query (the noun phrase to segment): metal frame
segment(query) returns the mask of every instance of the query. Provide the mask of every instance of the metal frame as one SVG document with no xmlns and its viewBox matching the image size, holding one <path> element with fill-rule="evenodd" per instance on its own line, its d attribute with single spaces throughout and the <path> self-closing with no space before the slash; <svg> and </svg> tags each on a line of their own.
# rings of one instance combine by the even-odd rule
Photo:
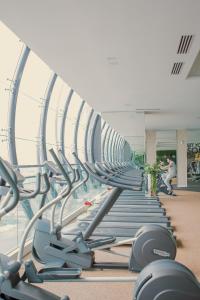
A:
<svg viewBox="0 0 200 300">
<path fill-rule="evenodd" d="M 103 161 L 106 160 L 105 157 L 105 142 L 107 133 L 110 127 L 109 124 L 105 123 L 106 126 L 107 124 L 107 128 L 104 126 L 105 133 L 103 135 L 103 129 L 102 132 L 102 144 L 101 142 L 102 148 L 102 159 Z"/>
<path fill-rule="evenodd" d="M 97 125 L 99 120 L 100 120 L 101 116 L 98 114 L 97 114 L 94 120 L 94 124 L 92 128 L 91 141 L 91 162 L 93 163 L 95 162 L 94 153 L 94 137 L 96 130 Z"/>
<path fill-rule="evenodd" d="M 124 162 L 125 160 L 125 141 L 123 138 L 122 147 L 122 158 Z"/>
<path fill-rule="evenodd" d="M 88 131 L 87 146 L 87 151 L 88 161 L 91 162 L 92 160 L 92 153 L 91 155 L 92 151 L 92 133 L 96 118 L 97 118 L 97 115 L 95 111 L 94 112 L 92 115 L 92 118 L 91 118 Z"/>
<path fill-rule="evenodd" d="M 91 109 L 90 116 L 89 114 L 87 125 L 85 132 L 84 147 L 85 161 L 88 161 L 88 135 L 90 124 L 94 111 L 94 109 Z"/>
<path fill-rule="evenodd" d="M 9 157 L 10 161 L 13 165 L 17 165 L 18 163 L 16 150 L 15 133 L 16 110 L 17 101 L 18 97 L 19 89 L 24 69 L 30 52 L 30 49 L 27 47 L 25 47 L 22 52 L 17 66 L 17 69 L 13 77 L 14 85 L 13 89 L 11 93 L 10 100 L 8 118 L 8 145 Z"/>
<path fill-rule="evenodd" d="M 129 161 L 131 157 L 131 149 L 129 144 L 126 140 L 125 143 L 124 147 L 125 151 L 125 161 Z"/>
<path fill-rule="evenodd" d="M 40 120 L 39 137 L 39 143 L 38 152 L 39 150 L 38 156 L 39 162 L 40 164 L 47 160 L 46 140 L 46 128 L 48 111 L 50 100 L 55 83 L 57 78 L 57 74 L 53 73 L 50 79 L 46 90 L 45 93 L 44 99 L 45 101 L 44 105 L 42 109 Z"/>
<path fill-rule="evenodd" d="M 110 163 L 112 160 L 112 140 L 114 132 L 114 131 L 113 127 L 110 134 L 109 133 L 108 146 L 107 151 Z"/>
<path fill-rule="evenodd" d="M 120 146 L 119 148 L 120 144 L 120 140 L 121 138 L 120 134 L 119 134 L 117 142 L 117 160 L 120 161 Z"/>
<path fill-rule="evenodd" d="M 115 130 L 115 134 L 113 138 L 113 160 L 115 163 L 116 159 L 116 142 L 118 134 Z"/>
<path fill-rule="evenodd" d="M 110 156 L 110 137 L 113 131 L 113 130 L 110 126 L 110 131 L 107 135 L 107 141 L 106 145 L 107 143 L 106 150 L 106 156 L 108 161 L 111 161 Z"/>
<path fill-rule="evenodd" d="M 106 153 L 105 151 L 106 155 L 106 160 L 109 161 L 110 161 L 109 149 L 110 141 L 110 136 L 112 132 L 112 128 L 110 127 L 108 132 L 107 133 L 106 139 L 105 142 Z"/>
<path fill-rule="evenodd" d="M 103 137 L 102 138 L 102 144 L 101 142 L 102 146 L 102 160 L 105 161 L 106 159 L 106 147 L 105 143 L 106 141 L 106 137 L 110 127 L 108 123 L 107 125 L 106 123 L 107 127 L 104 127 L 104 133 L 102 133 Z"/>
<path fill-rule="evenodd" d="M 104 151 L 105 155 L 105 160 L 108 161 L 109 160 L 108 153 L 108 144 L 110 133 L 111 135 L 112 128 L 109 126 L 105 136 L 105 140 L 104 144 L 105 150 L 104 149 L 105 153 Z"/>
<path fill-rule="evenodd" d="M 102 146 L 104 134 L 103 133 L 106 127 L 107 122 L 103 119 L 102 118 L 103 123 L 102 121 L 101 128 L 101 161 L 105 160 L 104 159 L 103 147 Z"/>
<path fill-rule="evenodd" d="M 121 136 L 119 144 L 120 156 L 120 160 L 122 163 L 123 159 L 123 139 Z"/>
<path fill-rule="evenodd" d="M 103 120 L 102 126 L 101 129 L 102 133 L 106 124 L 106 122 L 107 121 Z"/>
<path fill-rule="evenodd" d="M 114 139 L 113 144 L 113 161 L 117 161 L 116 154 L 116 149 L 117 151 L 116 147 L 116 143 L 118 136 L 118 132 L 115 131 L 115 135 L 113 139 Z"/>
<path fill-rule="evenodd" d="M 65 127 L 67 115 L 68 109 L 71 102 L 71 101 L 74 91 L 75 90 L 71 89 L 67 97 L 64 107 L 61 123 L 61 126 L 60 130 L 59 139 L 58 143 L 59 147 L 64 155 L 65 155 Z"/>
<path fill-rule="evenodd" d="M 118 132 L 116 140 L 116 161 L 119 161 L 119 145 L 120 135 Z"/>
<path fill-rule="evenodd" d="M 120 137 L 119 144 L 119 154 L 120 160 L 122 163 L 122 143 L 123 139 L 124 138 Z"/>
<path fill-rule="evenodd" d="M 73 149 L 76 154 L 78 154 L 78 133 L 80 121 L 81 114 L 83 110 L 85 103 L 85 102 L 83 99 L 82 102 L 79 108 L 76 120 L 74 131 L 74 141 L 73 146 L 74 144 L 74 149 Z"/>
<path fill-rule="evenodd" d="M 110 159 L 112 163 L 114 161 L 113 154 L 113 147 L 115 132 L 115 131 L 113 128 L 112 133 L 110 137 L 110 148 L 109 146 L 110 150 L 109 148 L 110 152 L 109 150 L 110 154 Z"/>
</svg>

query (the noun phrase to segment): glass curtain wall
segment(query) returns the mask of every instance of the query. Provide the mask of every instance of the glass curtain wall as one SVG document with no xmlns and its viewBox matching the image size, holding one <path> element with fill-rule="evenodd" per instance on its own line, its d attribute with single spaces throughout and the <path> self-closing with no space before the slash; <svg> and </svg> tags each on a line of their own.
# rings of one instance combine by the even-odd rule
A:
<svg viewBox="0 0 200 300">
<path fill-rule="evenodd" d="M 14 88 L 15 83 L 13 80 L 17 65 L 22 51 L 25 45 L 0 21 L 0 38 L 1 42 L 0 53 L 0 133 L 1 137 L 0 142 L 0 156 L 7 160 L 9 159 L 8 148 L 8 122 L 9 102 L 10 96 Z"/>
<path fill-rule="evenodd" d="M 24 48 L 24 44 L 2 23 L 0 21 L 0 38 L 1 42 L 0 59 L 0 136 L 1 134 L 0 142 L 0 156 L 5 160 L 9 161 L 8 137 L 10 133 L 9 128 L 9 116 L 10 100 L 15 91 L 16 82 L 15 81 L 15 75 L 17 71 L 17 67 L 22 53 Z M 1 251 L 5 253 L 8 249 L 12 249 L 17 246 L 18 240 L 18 228 L 19 224 L 17 216 L 18 214 L 18 209 L 15 209 L 3 218 L 0 223 L 1 243 Z"/>
<path fill-rule="evenodd" d="M 44 96 L 47 85 L 52 72 L 48 66 L 32 52 L 30 52 L 24 71 L 21 81 L 17 102 L 16 115 L 16 148 L 18 160 L 18 164 L 37 164 L 38 160 L 37 155 L 37 150 L 41 110 L 44 103 Z"/>
<path fill-rule="evenodd" d="M 88 121 L 92 109 L 86 102 L 83 109 L 83 110 L 80 117 L 78 130 L 78 134 L 77 138 L 78 142 L 78 154 L 79 158 L 81 161 L 85 161 L 85 146 L 86 132 Z"/>
<path fill-rule="evenodd" d="M 64 138 L 66 150 L 66 156 L 70 163 L 74 164 L 75 162 L 74 156 L 72 154 L 75 150 L 75 136 L 76 132 L 75 131 L 76 127 L 76 123 L 79 122 L 78 114 L 83 100 L 80 97 L 75 91 L 72 96 L 71 102 L 70 102 L 67 114 L 66 123 L 65 136 Z"/>
<path fill-rule="evenodd" d="M 1 41 L 0 62 L 0 156 L 12 163 L 12 154 L 7 143 L 13 139 L 15 146 L 10 143 L 11 150 L 16 149 L 16 161 L 19 164 L 14 166 L 24 175 L 26 179 L 23 183 L 24 188 L 33 189 L 35 185 L 35 175 L 38 170 L 37 165 L 39 161 L 38 156 L 41 145 L 41 119 L 46 101 L 46 94 L 53 75 L 56 74 L 38 56 L 24 45 L 15 34 L 10 31 L 4 24 L 0 23 L 0 37 Z M 72 152 L 76 150 L 78 155 L 81 160 L 85 160 L 85 151 L 91 155 L 91 141 L 92 125 L 96 115 L 88 104 L 82 100 L 80 96 L 74 91 L 71 94 L 71 100 L 68 108 L 66 112 L 66 121 L 64 118 L 64 111 L 66 106 L 66 102 L 72 90 L 59 76 L 56 76 L 49 98 L 46 123 L 46 140 L 47 160 L 53 160 L 49 153 L 49 148 L 56 150 L 61 148 L 61 143 L 62 129 L 64 134 L 63 143 L 66 156 L 72 164 L 76 164 Z M 6 252 L 15 248 L 19 243 L 20 238 L 28 222 L 40 205 L 41 196 L 36 199 L 21 201 L 17 208 L 4 218 L 0 224 L 1 239 L 3 242 L 1 251 Z M 78 193 L 74 193 L 66 208 L 66 214 L 71 214 L 73 210 L 78 208 L 83 205 L 85 200 L 90 200 L 102 190 L 90 179 L 85 187 L 79 189 Z M 10 129 L 9 116 L 14 116 L 11 128 Z M 20 60 L 24 53 L 27 53 L 22 64 Z M 16 107 L 11 105 L 14 98 Z M 63 120 L 65 125 L 64 130 L 62 128 Z M 27 167 L 27 165 L 36 165 L 32 166 Z M 19 71 L 21 66 L 21 74 Z M 81 176 L 85 176 L 82 172 Z M 14 79 L 18 76 L 17 80 Z M 87 135 L 86 128 L 88 129 Z"/>
</svg>

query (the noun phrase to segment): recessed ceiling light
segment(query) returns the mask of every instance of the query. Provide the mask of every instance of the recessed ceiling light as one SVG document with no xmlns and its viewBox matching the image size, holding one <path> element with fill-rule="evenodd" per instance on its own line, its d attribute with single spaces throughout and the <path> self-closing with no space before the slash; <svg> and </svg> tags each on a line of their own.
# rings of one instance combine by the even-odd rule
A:
<svg viewBox="0 0 200 300">
<path fill-rule="evenodd" d="M 119 63 L 118 58 L 115 56 L 111 56 L 107 57 L 107 60 L 110 65 L 118 65 Z"/>
<path fill-rule="evenodd" d="M 110 65 L 116 65 L 120 64 L 116 61 L 112 61 L 114 62 L 109 62 Z"/>
<path fill-rule="evenodd" d="M 117 60 L 117 57 L 115 56 L 110 56 L 106 58 L 108 59 L 106 60 L 110 61 Z"/>
</svg>

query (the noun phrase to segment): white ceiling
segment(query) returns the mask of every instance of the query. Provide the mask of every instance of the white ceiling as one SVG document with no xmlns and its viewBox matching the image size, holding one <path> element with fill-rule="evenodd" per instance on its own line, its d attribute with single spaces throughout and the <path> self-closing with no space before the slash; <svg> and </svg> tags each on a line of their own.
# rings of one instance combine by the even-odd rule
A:
<svg viewBox="0 0 200 300">
<path fill-rule="evenodd" d="M 136 122 L 130 117 L 130 113 L 138 109 L 160 109 L 160 113 L 145 114 L 145 121 L 138 136 L 144 136 L 144 127 L 150 129 L 169 130 L 182 128 L 200 128 L 200 77 L 186 79 L 190 69 L 200 48 L 200 0 L 75 0 L 36 0 L 32 1 L 22 0 L 6 0 L 0 2 L 0 18 L 11 29 L 56 72 L 90 104 L 98 111 L 103 113 L 104 118 L 123 135 L 128 137 L 137 135 L 137 129 L 141 124 L 141 119 Z M 187 55 L 180 55 L 176 54 L 181 35 L 190 34 L 195 35 Z M 183 68 L 180 75 L 170 75 L 173 62 L 184 62 Z M 114 115 L 112 111 L 123 111 Z"/>
</svg>

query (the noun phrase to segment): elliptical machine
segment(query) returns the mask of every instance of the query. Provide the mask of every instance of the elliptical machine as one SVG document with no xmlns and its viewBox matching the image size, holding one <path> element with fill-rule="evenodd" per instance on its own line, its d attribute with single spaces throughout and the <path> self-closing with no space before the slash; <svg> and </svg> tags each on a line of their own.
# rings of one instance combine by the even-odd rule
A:
<svg viewBox="0 0 200 300">
<path fill-rule="evenodd" d="M 19 272 L 21 268 L 22 262 L 21 260 L 15 261 L 12 260 L 7 256 L 3 254 L 0 254 L 0 299 L 3 300 L 69 300 L 69 296 L 60 297 L 48 291 L 24 281 L 27 277 L 24 275 L 20 276 Z M 16 183 L 17 179 L 14 172 L 9 173 L 7 167 L 0 158 L 0 173 L 5 182 L 9 184 L 10 188 L 5 198 L 1 206 L 0 213 L 0 219 L 7 214 L 16 207 L 19 201 L 20 197 L 20 192 L 18 188 Z M 21 249 L 21 253 L 24 251 Z"/>
<path fill-rule="evenodd" d="M 169 196 L 176 196 L 175 192 L 173 191 L 172 180 L 172 178 L 169 182 L 171 187 L 171 191 L 169 194 L 169 192 L 166 185 L 163 180 L 162 177 L 162 173 L 159 173 L 157 179 L 157 191 L 158 193 L 161 192 Z"/>
<path fill-rule="evenodd" d="M 180 264 L 169 260 L 158 260 L 160 261 L 155 261 L 145 267 L 138 277 L 135 285 L 133 300 L 169 300 L 200 300 L 200 287 L 198 282 L 192 272 Z M 23 236 L 18 257 L 18 261 L 11 261 L 6 255 L 0 255 L 0 300 L 69 300 L 68 296 L 61 298 L 43 289 L 24 281 L 26 278 L 26 273 L 20 278 L 19 272 L 22 262 L 23 248 L 27 235 L 35 221 L 36 218 L 31 221 Z M 11 192 L 13 195 L 13 199 L 6 204 L 0 211 L 0 217 L 2 217 L 15 207 L 17 205 L 19 198 L 19 192 L 16 183 L 9 174 L 0 159 L 0 171 L 11 187 Z M 37 275 L 34 282 L 43 282 L 45 279 L 49 281 L 55 281 L 56 277 L 62 276 L 65 270 L 61 269 L 50 268 L 44 272 L 37 273 L 33 266 L 33 275 Z M 76 281 L 91 282 L 95 282 L 95 280 L 84 279 L 79 279 Z M 135 282 L 135 277 L 124 279 L 130 282 Z M 62 198 L 60 194 L 59 198 L 53 200 L 54 204 Z M 69 278 L 69 281 L 75 281 L 77 278 Z M 48 203 L 45 208 L 50 207 L 50 203 Z M 109 281 L 107 276 L 104 281 Z M 112 283 L 115 278 L 111 278 Z M 118 278 L 120 283 L 122 278 Z M 98 277 L 96 281 L 100 281 Z"/>
<path fill-rule="evenodd" d="M 128 264 L 123 264 L 123 266 L 119 264 L 109 263 L 108 264 L 95 262 L 94 250 L 99 249 L 103 250 L 117 245 L 113 236 L 94 240 L 86 234 L 79 231 L 78 234 L 63 236 L 61 232 L 62 228 L 62 219 L 64 207 L 67 202 L 67 200 L 73 191 L 87 181 L 89 175 L 84 166 L 78 158 L 76 154 L 74 154 L 75 157 L 85 171 L 86 175 L 85 179 L 71 190 L 64 202 L 61 208 L 58 225 L 54 225 L 54 210 L 51 223 L 47 220 L 43 219 L 38 220 L 36 225 L 33 243 L 32 253 L 36 260 L 48 267 L 50 265 L 65 267 L 80 267 L 86 269 L 95 267 L 100 268 L 127 268 L 131 271 L 139 271 L 151 261 L 163 258 L 170 258 L 174 259 L 176 255 L 176 243 L 171 233 L 166 229 L 157 225 L 150 225 L 140 228 L 132 240 L 133 244 L 132 246 Z M 67 181 L 69 186 L 71 186 L 70 180 L 61 163 L 52 148 L 50 152 Z"/>
</svg>

